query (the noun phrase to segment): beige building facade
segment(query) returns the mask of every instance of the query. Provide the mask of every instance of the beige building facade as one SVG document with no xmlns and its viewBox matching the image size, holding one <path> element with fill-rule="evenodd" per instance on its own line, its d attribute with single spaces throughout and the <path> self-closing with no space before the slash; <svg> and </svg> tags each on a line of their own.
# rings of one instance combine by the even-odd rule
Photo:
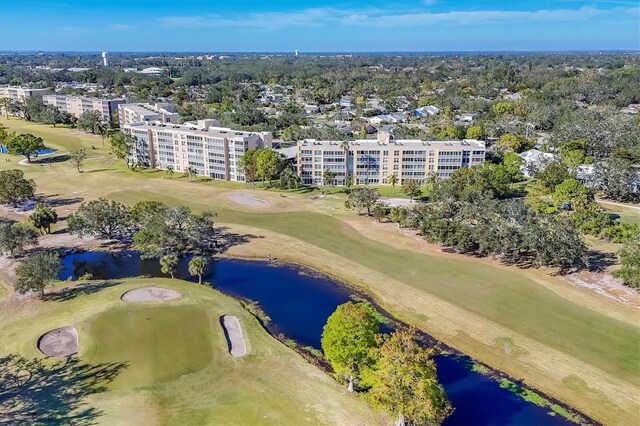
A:
<svg viewBox="0 0 640 426">
<path fill-rule="evenodd" d="M 406 180 L 415 180 L 421 183 L 430 177 L 434 176 L 440 179 L 447 179 L 457 169 L 483 163 L 485 155 L 485 143 L 477 140 L 445 141 L 399 140 L 391 138 L 389 134 L 380 133 L 377 139 L 362 139 L 348 142 L 348 151 L 343 141 L 328 141 L 304 140 L 297 143 L 297 171 L 304 185 L 322 185 L 325 170 L 331 170 L 335 175 L 335 185 L 344 185 L 348 175 L 353 176 L 353 185 L 381 185 L 388 184 L 388 178 L 392 175 L 397 176 L 399 185 Z"/>
<path fill-rule="evenodd" d="M 97 111 L 105 122 L 111 122 L 116 111 L 119 105 L 127 102 L 123 99 L 105 99 L 86 97 L 59 95 L 50 94 L 42 97 L 44 105 L 51 105 L 55 107 L 61 112 L 70 114 L 76 117 L 80 117 L 84 112 L 91 111 Z"/>
<path fill-rule="evenodd" d="M 206 176 L 213 179 L 244 182 L 245 177 L 238 164 L 241 156 L 251 149 L 264 148 L 272 148 L 272 134 L 268 132 L 247 132 L 212 126 L 214 120 L 200 120 L 196 123 L 188 123 L 181 125 L 158 122 L 142 122 L 126 124 L 120 128 L 125 133 L 135 136 L 136 142 L 129 159 L 132 163 L 142 164 L 148 167 L 183 172 L 190 168 L 195 169 L 197 175 Z"/>
<path fill-rule="evenodd" d="M 0 86 L 0 98 L 8 98 L 14 101 L 19 102 L 24 102 L 27 98 L 34 97 L 42 97 L 51 93 L 50 89 L 36 89 L 24 87 L 12 86 Z"/>
</svg>

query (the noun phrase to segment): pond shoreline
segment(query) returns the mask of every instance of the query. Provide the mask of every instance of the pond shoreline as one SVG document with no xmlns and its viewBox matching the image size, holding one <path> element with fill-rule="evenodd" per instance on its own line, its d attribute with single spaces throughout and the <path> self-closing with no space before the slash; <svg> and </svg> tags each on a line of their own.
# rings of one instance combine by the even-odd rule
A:
<svg viewBox="0 0 640 426">
<path fill-rule="evenodd" d="M 420 341 L 425 345 L 436 347 L 439 353 L 463 365 L 468 370 L 487 377 L 503 388 L 530 404 L 536 405 L 547 411 L 547 415 L 554 416 L 549 412 L 554 412 L 567 421 L 590 425 L 599 425 L 600 423 L 572 407 L 505 373 L 479 361 L 464 353 L 440 341 L 421 329 L 416 328 Z M 346 282 L 331 275 L 331 274 L 302 263 L 268 257 L 252 256 L 235 256 L 224 254 L 210 257 L 213 261 L 220 260 L 257 262 L 269 267 L 286 267 L 296 271 L 300 274 L 323 280 L 348 294 L 351 301 L 367 301 L 388 321 L 384 324 L 393 329 L 408 327 L 408 324 L 396 318 L 393 314 L 382 308 L 372 295 L 358 286 Z M 266 332 L 277 340 L 296 351 L 308 361 L 329 374 L 333 373 L 326 360 L 318 354 L 318 349 L 291 338 L 278 329 L 278 325 L 269 323 L 261 312 L 260 302 L 216 288 L 214 281 L 211 288 L 237 300 L 246 311 L 256 318 Z M 132 257 L 131 247 L 120 245 L 114 247 L 95 250 L 79 248 L 61 248 L 59 252 L 61 256 L 94 252 L 103 252 L 118 258 L 121 253 L 128 251 L 127 256 Z M 259 308 L 256 313 L 255 303 Z M 253 304 L 253 309 L 247 306 Z"/>
<path fill-rule="evenodd" d="M 532 386 L 484 363 L 459 350 L 448 345 L 419 328 L 414 327 L 422 344 L 436 347 L 440 354 L 456 358 L 470 369 L 475 368 L 477 372 L 498 382 L 505 379 L 523 389 L 533 391 L 553 405 L 562 407 L 578 419 L 566 419 L 584 425 L 603 425 L 582 412 Z M 325 272 L 313 267 L 299 263 L 277 259 L 272 259 L 256 256 L 243 256 L 219 255 L 215 257 L 231 260 L 259 261 L 269 264 L 288 266 L 299 270 L 311 272 L 313 275 L 324 278 L 339 287 L 352 293 L 371 305 L 387 320 L 394 329 L 410 327 L 410 325 L 396 318 L 392 313 L 381 307 L 372 295 L 357 286 L 345 282 Z M 299 344 L 294 349 L 307 359 L 313 358 L 318 366 L 331 374 L 331 369 L 325 359 L 319 359 L 310 351 Z M 268 325 L 263 322 L 255 313 L 249 311 L 259 322 L 268 333 L 281 342 L 286 344 L 284 340 L 270 330 Z M 253 302 L 247 298 L 243 300 Z M 360 301 L 354 298 L 354 302 Z"/>
</svg>

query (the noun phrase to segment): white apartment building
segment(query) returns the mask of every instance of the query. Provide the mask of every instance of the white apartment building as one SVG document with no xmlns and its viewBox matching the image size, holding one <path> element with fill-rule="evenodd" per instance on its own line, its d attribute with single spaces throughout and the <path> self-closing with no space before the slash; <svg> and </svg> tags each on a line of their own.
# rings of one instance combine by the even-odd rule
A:
<svg viewBox="0 0 640 426">
<path fill-rule="evenodd" d="M 123 132 L 135 136 L 137 141 L 129 160 L 135 163 L 141 163 L 151 168 L 168 169 L 184 172 L 187 168 L 191 167 L 195 169 L 197 174 L 215 179 L 233 181 L 244 182 L 246 178 L 238 166 L 239 159 L 248 150 L 260 148 L 272 148 L 272 134 L 268 132 L 247 132 L 212 126 L 215 120 L 200 120 L 196 123 L 188 123 L 184 125 L 157 122 L 142 122 L 126 124 L 120 128 Z"/>
<path fill-rule="evenodd" d="M 157 103 L 153 105 L 146 103 L 125 104 L 127 103 L 118 105 L 118 114 L 120 127 L 123 127 L 128 124 L 143 122 L 150 122 L 159 121 L 165 123 L 178 124 L 180 119 L 180 115 L 174 111 L 174 106 L 169 103 Z"/>
<path fill-rule="evenodd" d="M 26 87 L 10 86 L 0 86 L 0 98 L 9 98 L 17 102 L 19 101 L 22 102 L 31 97 L 41 97 L 47 95 L 51 93 L 49 89 L 35 89 Z"/>
<path fill-rule="evenodd" d="M 399 185 L 408 178 L 423 183 L 429 176 L 436 176 L 440 179 L 448 179 L 452 172 L 462 167 L 482 164 L 485 156 L 485 143 L 477 140 L 445 141 L 399 140 L 391 138 L 389 134 L 379 132 L 378 139 L 369 139 L 350 141 L 347 152 L 344 148 L 344 141 L 319 141 L 310 139 L 297 142 L 297 169 L 303 184 L 308 185 L 312 184 L 319 185 L 323 183 L 324 170 L 332 170 L 336 176 L 335 184 L 344 186 L 347 175 L 353 175 L 353 185 L 376 185 L 387 184 L 389 176 L 396 175 Z"/>
<path fill-rule="evenodd" d="M 84 112 L 91 111 L 97 111 L 101 116 L 105 122 L 111 122 L 113 115 L 117 110 L 118 105 L 127 102 L 123 99 L 104 99 L 88 97 L 72 96 L 50 94 L 42 97 L 44 105 L 51 105 L 55 107 L 61 112 L 68 113 L 76 117 L 80 117 Z"/>
</svg>

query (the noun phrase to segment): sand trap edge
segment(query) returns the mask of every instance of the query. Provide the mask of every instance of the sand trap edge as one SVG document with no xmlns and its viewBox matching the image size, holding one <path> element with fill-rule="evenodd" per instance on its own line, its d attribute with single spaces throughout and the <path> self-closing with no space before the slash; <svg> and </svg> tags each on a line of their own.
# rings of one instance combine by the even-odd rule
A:
<svg viewBox="0 0 640 426">
<path fill-rule="evenodd" d="M 79 348 L 78 341 L 78 333 L 76 328 L 72 326 L 67 326 L 48 331 L 40 336 L 37 341 L 37 348 L 46 356 L 58 358 L 66 358 L 77 353 Z"/>
<path fill-rule="evenodd" d="M 220 322 L 224 332 L 230 354 L 235 357 L 239 357 L 246 354 L 246 344 L 242 330 L 242 328 L 237 317 L 230 315 L 224 315 L 220 317 Z"/>
<path fill-rule="evenodd" d="M 127 302 L 144 302 L 165 301 L 175 299 L 181 296 L 181 293 L 175 290 L 159 287 L 148 286 L 146 287 L 141 287 L 129 290 L 121 295 L 121 300 Z"/>
</svg>

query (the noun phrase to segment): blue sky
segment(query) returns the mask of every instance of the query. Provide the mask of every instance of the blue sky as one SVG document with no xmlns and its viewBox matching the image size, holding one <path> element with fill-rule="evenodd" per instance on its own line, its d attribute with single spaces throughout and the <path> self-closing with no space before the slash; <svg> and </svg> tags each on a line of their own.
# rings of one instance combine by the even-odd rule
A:
<svg viewBox="0 0 640 426">
<path fill-rule="evenodd" d="M 366 2 L 301 0 L 294 1 L 194 0 L 66 0 L 4 0 L 0 11 L 0 50 L 147 51 L 292 51 L 296 48 L 302 52 L 335 51 L 343 52 L 376 51 L 522 50 L 569 50 L 640 49 L 640 0 L 570 0 L 540 1 L 438 0 L 388 1 L 370 0 Z"/>
</svg>

